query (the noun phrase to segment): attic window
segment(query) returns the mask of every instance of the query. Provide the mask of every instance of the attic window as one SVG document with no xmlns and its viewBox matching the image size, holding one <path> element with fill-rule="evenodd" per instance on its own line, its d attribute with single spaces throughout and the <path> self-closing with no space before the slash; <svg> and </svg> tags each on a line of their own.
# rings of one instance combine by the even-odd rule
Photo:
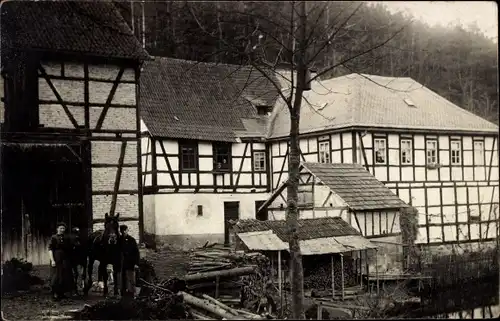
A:
<svg viewBox="0 0 500 321">
<path fill-rule="evenodd" d="M 257 111 L 258 115 L 266 115 L 271 111 L 271 107 L 270 106 L 260 105 L 261 106 L 256 106 Z"/>
<path fill-rule="evenodd" d="M 411 107 L 415 107 L 414 108 L 416 107 L 413 101 L 409 98 L 405 98 L 403 99 L 406 104 Z"/>
</svg>

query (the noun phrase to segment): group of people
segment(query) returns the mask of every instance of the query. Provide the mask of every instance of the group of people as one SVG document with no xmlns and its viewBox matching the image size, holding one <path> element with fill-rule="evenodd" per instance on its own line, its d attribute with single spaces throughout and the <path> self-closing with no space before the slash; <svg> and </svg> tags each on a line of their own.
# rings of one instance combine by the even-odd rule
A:
<svg viewBox="0 0 500 321">
<path fill-rule="evenodd" d="M 51 288 L 53 297 L 56 301 L 64 298 L 67 293 L 78 294 L 78 288 L 77 284 L 78 276 L 78 265 L 86 264 L 87 250 L 86 246 L 82 245 L 79 238 L 79 231 L 76 227 L 68 234 L 66 223 L 57 223 L 57 233 L 52 236 L 49 245 L 49 251 L 51 266 Z M 119 273 L 121 280 L 114 280 L 121 283 L 121 292 L 122 296 L 134 296 L 135 292 L 135 271 L 138 267 L 140 256 L 137 242 L 132 236 L 128 234 L 128 228 L 125 224 L 120 226 L 119 242 L 121 257 L 121 273 Z M 83 279 L 87 279 L 85 275 L 82 275 Z M 80 260 L 83 256 L 84 261 Z"/>
</svg>

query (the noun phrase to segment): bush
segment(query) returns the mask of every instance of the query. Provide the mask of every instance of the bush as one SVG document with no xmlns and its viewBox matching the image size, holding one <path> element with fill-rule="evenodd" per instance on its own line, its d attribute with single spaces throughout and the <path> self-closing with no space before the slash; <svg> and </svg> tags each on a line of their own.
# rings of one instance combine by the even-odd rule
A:
<svg viewBox="0 0 500 321">
<path fill-rule="evenodd" d="M 32 275 L 33 269 L 33 264 L 23 259 L 14 258 L 2 264 L 2 275 L 1 279 L 2 287 L 2 294 L 9 294 L 14 293 L 18 291 L 24 291 L 29 290 L 32 286 L 37 285 L 41 285 L 44 283 L 42 279 L 37 276 Z"/>
</svg>

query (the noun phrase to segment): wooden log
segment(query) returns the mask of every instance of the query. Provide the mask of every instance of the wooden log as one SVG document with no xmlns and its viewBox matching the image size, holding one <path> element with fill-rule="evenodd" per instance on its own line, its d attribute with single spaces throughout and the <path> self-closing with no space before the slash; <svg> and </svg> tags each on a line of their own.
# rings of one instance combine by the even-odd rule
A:
<svg viewBox="0 0 500 321">
<path fill-rule="evenodd" d="M 186 303 L 205 310 L 210 312 L 222 318 L 231 319 L 235 316 L 218 306 L 205 299 L 201 299 L 191 295 L 185 292 L 182 291 L 178 293 L 183 296 L 183 298 Z"/>
<path fill-rule="evenodd" d="M 202 293 L 202 297 L 205 299 L 206 299 L 216 305 L 228 311 L 236 316 L 239 314 L 236 310 L 222 303 L 214 298 L 210 297 L 209 295 L 203 294 Z"/>
<path fill-rule="evenodd" d="M 240 267 L 242 268 L 237 268 L 229 269 L 218 271 L 206 272 L 197 274 L 185 275 L 184 278 L 185 281 L 191 281 L 198 280 L 215 278 L 217 276 L 221 277 L 230 276 L 239 276 L 252 274 L 255 270 L 255 267 Z"/>
<path fill-rule="evenodd" d="M 239 314 L 250 318 L 253 319 L 257 320 L 261 320 L 265 319 L 265 318 L 257 314 L 252 313 L 248 311 L 241 309 L 235 309 Z"/>
</svg>

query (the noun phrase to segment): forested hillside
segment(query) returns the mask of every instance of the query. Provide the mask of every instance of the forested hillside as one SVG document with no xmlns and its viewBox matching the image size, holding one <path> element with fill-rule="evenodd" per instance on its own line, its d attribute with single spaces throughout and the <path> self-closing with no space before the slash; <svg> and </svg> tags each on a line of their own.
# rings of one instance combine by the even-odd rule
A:
<svg viewBox="0 0 500 321">
<path fill-rule="evenodd" d="M 328 32 L 334 26 L 340 26 L 338 33 L 325 51 L 315 58 L 316 68 L 327 66 L 368 49 L 385 40 L 402 26 L 407 26 L 384 46 L 349 62 L 346 66 L 337 68 L 324 77 L 328 78 L 353 72 L 400 77 L 410 77 L 426 86 L 460 106 L 498 124 L 498 75 L 497 44 L 487 38 L 475 27 L 464 28 L 455 26 L 443 27 L 432 27 L 412 18 L 399 13 L 393 14 L 382 5 L 371 6 L 364 4 L 357 11 L 353 10 L 360 2 L 329 2 L 324 13 L 318 13 L 325 4 L 317 5 L 318 10 L 308 16 L 309 30 Z M 221 49 L 221 40 L 243 47 L 251 37 L 254 30 L 267 28 L 266 37 L 274 37 L 276 45 L 283 36 L 284 31 L 280 31 L 279 21 L 286 16 L 287 2 L 144 2 L 145 47 L 151 55 L 174 57 L 184 59 L 240 64 L 245 63 L 241 58 Z M 132 10 L 130 3 L 122 3 L 118 5 L 140 39 L 142 35 L 142 13 L 140 3 L 136 3 Z M 280 51 L 279 46 L 267 46 L 265 54 L 271 61 Z M 344 24 L 346 15 L 349 20 Z M 309 8 L 315 6 L 309 3 Z M 132 14 L 135 18 L 132 24 Z"/>
</svg>

